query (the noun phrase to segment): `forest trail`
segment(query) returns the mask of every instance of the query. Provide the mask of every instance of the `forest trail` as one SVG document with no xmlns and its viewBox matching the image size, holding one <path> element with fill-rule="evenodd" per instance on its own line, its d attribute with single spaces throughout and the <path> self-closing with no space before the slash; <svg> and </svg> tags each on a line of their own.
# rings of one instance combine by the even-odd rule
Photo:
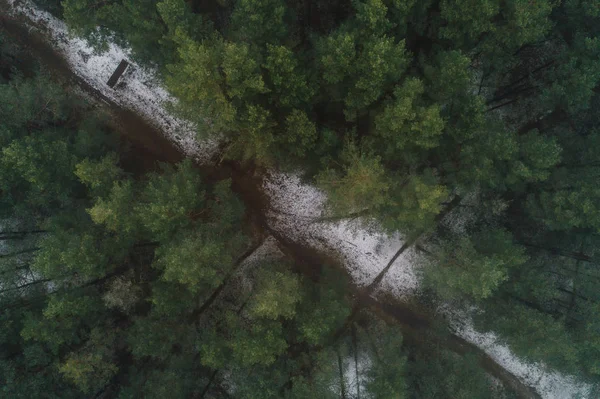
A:
<svg viewBox="0 0 600 399">
<path fill-rule="evenodd" d="M 148 122 L 147 116 L 129 109 L 106 95 L 73 71 L 62 55 L 57 53 L 44 37 L 25 26 L 23 21 L 0 12 L 0 28 L 25 44 L 43 60 L 52 71 L 78 86 L 81 90 L 107 106 L 117 121 L 116 128 L 144 153 L 144 157 L 150 161 L 176 162 L 187 156 L 169 140 L 165 136 L 158 127 Z M 226 163 L 218 170 L 210 170 L 210 174 L 222 176 L 230 175 L 233 179 L 235 189 L 243 198 L 249 209 L 255 213 L 263 228 L 279 242 L 284 252 L 304 266 L 303 271 L 309 273 L 312 266 L 316 266 L 325 263 L 340 263 L 336 256 L 299 243 L 282 234 L 269 226 L 267 215 L 269 205 L 267 196 L 263 194 L 262 178 L 236 164 Z M 413 308 L 397 301 L 377 300 L 371 294 L 401 253 L 416 242 L 416 238 L 404 243 L 401 248 L 366 289 L 356 287 L 355 306 L 374 308 L 401 324 L 407 335 L 407 339 L 423 340 L 427 331 L 433 328 L 434 319 L 430 316 L 419 312 Z M 441 344 L 458 353 L 474 352 L 480 355 L 482 366 L 491 374 L 513 388 L 522 398 L 537 398 L 541 396 L 515 376 L 506 370 L 478 347 L 457 336 L 451 336 Z M 8 6 L 5 0 L 0 0 L 0 8 L 6 10 Z"/>
</svg>

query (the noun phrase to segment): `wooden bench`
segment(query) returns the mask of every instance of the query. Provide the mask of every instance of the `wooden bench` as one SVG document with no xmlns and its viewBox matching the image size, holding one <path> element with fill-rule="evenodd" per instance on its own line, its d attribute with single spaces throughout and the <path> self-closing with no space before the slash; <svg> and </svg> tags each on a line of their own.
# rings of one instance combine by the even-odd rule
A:
<svg viewBox="0 0 600 399">
<path fill-rule="evenodd" d="M 118 80 L 125 71 L 129 64 L 126 60 L 123 59 L 115 70 L 111 77 L 109 79 L 107 83 L 108 87 L 114 88 Z"/>
</svg>

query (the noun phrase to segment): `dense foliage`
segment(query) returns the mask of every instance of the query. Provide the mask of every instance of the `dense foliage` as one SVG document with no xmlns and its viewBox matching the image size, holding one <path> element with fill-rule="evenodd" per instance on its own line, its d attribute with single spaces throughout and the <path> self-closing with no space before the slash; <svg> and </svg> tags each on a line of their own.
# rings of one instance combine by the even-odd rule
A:
<svg viewBox="0 0 600 399">
<path fill-rule="evenodd" d="M 198 123 L 201 134 L 224 136 L 223 157 L 263 166 L 301 167 L 329 194 L 331 210 L 337 216 L 360 214 L 389 231 L 399 230 L 415 239 L 426 260 L 424 280 L 432 295 L 449 301 L 474 303 L 483 310 L 477 326 L 498 332 L 517 354 L 596 383 L 600 380 L 600 295 L 597 289 L 600 229 L 600 129 L 600 3 L 596 0 L 479 0 L 338 0 L 328 1 L 242 0 L 192 1 L 176 0 L 65 0 L 61 3 L 45 0 L 46 6 L 64 17 L 73 30 L 101 46 L 111 39 L 131 47 L 136 60 L 157 66 L 169 90 L 181 100 L 176 111 Z M 30 109 L 43 97 L 30 94 L 43 83 L 25 83 L 18 96 L 25 103 L 3 112 L 9 116 L 2 134 L 2 168 L 16 171 L 2 181 L 2 203 L 9 216 L 37 220 L 27 231 L 58 229 L 51 236 L 26 235 L 39 250 L 28 255 L 46 280 L 77 269 L 79 278 L 98 278 L 117 271 L 138 244 L 156 244 L 152 264 L 162 284 L 188 284 L 188 295 L 211 295 L 248 244 L 235 227 L 242 212 L 228 193 L 228 202 L 214 201 L 228 191 L 226 183 L 207 188 L 187 164 L 136 181 L 118 168 L 117 157 L 95 140 L 79 142 L 79 132 L 69 141 L 54 139 L 51 134 L 65 136 L 67 115 L 58 90 L 47 88 L 48 106 Z M 239 327 L 240 320 L 223 311 L 223 319 L 204 332 L 213 349 L 208 367 L 215 369 L 247 359 L 264 365 L 286 350 L 278 334 L 288 335 L 303 298 L 282 299 L 281 309 L 268 309 L 270 290 L 257 274 L 256 286 L 266 290 L 264 299 L 244 307 L 257 321 L 249 331 Z M 284 293 L 299 293 L 285 277 L 289 270 L 282 265 L 270 265 Z M 36 139 L 27 134 L 15 140 L 16 131 L 43 130 L 50 123 L 53 132 Z M 240 344 L 222 343 L 217 338 L 222 331 L 239 331 Z M 240 356 L 256 336 L 268 340 L 259 345 L 262 351 Z M 86 261 L 57 271 L 56 265 L 73 263 L 76 251 L 84 252 Z M 223 243 L 210 233 L 216 229 L 232 236 Z M 16 97 L 14 82 L 6 86 L 6 98 Z M 202 270 L 189 271 L 181 264 L 202 264 Z M 307 330 L 300 344 L 316 338 Z M 229 381 L 239 375 L 228 370 Z M 178 313 L 165 304 L 168 314 Z M 83 211 L 54 213 L 66 209 Z"/>
<path fill-rule="evenodd" d="M 330 193 L 331 209 L 338 215 L 361 213 L 390 230 L 400 230 L 415 237 L 434 229 L 436 238 L 429 245 L 425 279 L 436 293 L 450 299 L 476 301 L 487 310 L 483 326 L 502 332 L 518 353 L 587 378 L 599 378 L 598 306 L 596 249 L 600 230 L 599 188 L 600 22 L 599 4 L 594 0 L 481 1 L 447 0 L 436 1 L 356 0 L 317 1 L 239 0 L 209 2 L 174 0 L 135 2 L 111 0 L 94 7 L 91 0 L 64 0 L 64 16 L 75 31 L 103 43 L 109 33 L 130 46 L 138 59 L 157 65 L 171 91 L 181 100 L 180 111 L 200 123 L 203 134 L 223 134 L 229 139 L 224 155 L 261 164 L 303 165 L 313 172 L 319 185 Z M 453 206 L 453 220 L 439 225 L 435 217 Z"/>
<path fill-rule="evenodd" d="M 135 150 L 113 133 L 101 111 L 40 71 L 38 65 L 15 68 L 14 59 L 26 59 L 18 47 L 3 39 L 1 54 L 3 80 L 0 84 L 1 147 L 0 158 L 1 227 L 0 237 L 0 396 L 4 398 L 265 398 L 406 397 L 429 398 L 429 391 L 445 397 L 504 398 L 504 390 L 490 390 L 486 376 L 478 368 L 476 358 L 463 359 L 452 352 L 438 353 L 404 341 L 393 320 L 384 320 L 367 311 L 352 315 L 346 281 L 339 270 L 319 266 L 318 278 L 304 276 L 286 257 L 251 257 L 263 241 L 248 234 L 244 205 L 232 191 L 230 179 L 209 182 L 189 160 L 175 165 L 165 164 L 143 172 L 126 167 L 135 163 Z M 476 371 L 457 378 L 445 374 L 448 367 Z"/>
</svg>

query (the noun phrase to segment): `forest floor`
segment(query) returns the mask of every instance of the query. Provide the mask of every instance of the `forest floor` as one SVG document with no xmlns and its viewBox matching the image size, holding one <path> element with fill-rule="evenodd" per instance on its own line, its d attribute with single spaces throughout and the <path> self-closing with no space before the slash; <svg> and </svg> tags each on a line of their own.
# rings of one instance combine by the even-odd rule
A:
<svg viewBox="0 0 600 399">
<path fill-rule="evenodd" d="M 134 64 L 125 73 L 113 91 L 106 82 L 120 61 L 129 57 L 128 52 L 112 44 L 105 53 L 97 54 L 84 40 L 70 37 L 63 23 L 25 2 L 0 0 L 0 10 L 19 10 L 16 14 L 0 11 L 0 26 L 39 56 L 50 70 L 73 84 L 108 110 L 115 124 L 115 128 L 133 144 L 131 162 L 149 166 L 157 161 L 176 162 L 186 157 L 193 157 L 211 178 L 232 177 L 235 191 L 243 198 L 258 230 L 275 238 L 282 252 L 291 257 L 303 272 L 309 273 L 321 264 L 337 265 L 346 269 L 354 285 L 355 310 L 366 306 L 401 324 L 408 340 L 430 344 L 434 340 L 459 353 L 470 351 L 479 353 L 483 367 L 492 375 L 511 387 L 523 397 L 568 398 L 588 388 L 569 377 L 546 369 L 541 365 L 527 363 L 516 357 L 494 334 L 477 332 L 472 326 L 468 314 L 444 305 L 435 310 L 418 302 L 419 279 L 418 274 L 419 254 L 413 242 L 408 243 L 399 235 L 386 235 L 362 225 L 356 220 L 333 221 L 326 218 L 325 196 L 310 184 L 304 183 L 299 175 L 249 169 L 233 162 L 214 164 L 219 144 L 210 140 L 202 143 L 197 140 L 194 127 L 170 114 L 163 104 L 173 100 L 160 85 L 153 72 Z M 439 333 L 431 333 L 440 321 L 453 333 L 441 338 Z"/>
</svg>

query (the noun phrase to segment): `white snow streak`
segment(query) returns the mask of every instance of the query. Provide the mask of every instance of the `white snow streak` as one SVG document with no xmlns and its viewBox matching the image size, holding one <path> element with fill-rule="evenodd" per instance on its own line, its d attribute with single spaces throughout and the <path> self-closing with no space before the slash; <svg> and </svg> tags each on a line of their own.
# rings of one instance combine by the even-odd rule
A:
<svg viewBox="0 0 600 399">
<path fill-rule="evenodd" d="M 271 211 L 268 215 L 270 227 L 287 237 L 315 248 L 339 255 L 340 259 L 346 266 L 355 284 L 365 286 L 371 283 L 377 275 L 386 265 L 403 243 L 402 237 L 398 234 L 388 235 L 375 230 L 368 230 L 357 221 L 346 220 L 333 222 L 319 220 L 325 215 L 325 194 L 310 184 L 303 183 L 297 174 L 274 173 L 265 181 L 264 190 L 271 199 Z M 415 252 L 407 251 L 398 258 L 381 284 L 400 298 L 414 293 L 418 287 L 418 279 L 411 260 Z"/>
<path fill-rule="evenodd" d="M 131 62 L 129 51 L 111 44 L 109 50 L 101 54 L 95 54 L 91 46 L 84 40 L 70 36 L 64 23 L 46 12 L 40 11 L 28 0 L 9 0 L 13 12 L 29 18 L 32 27 L 43 32 L 57 51 L 63 55 L 73 72 L 114 102 L 138 113 L 154 124 L 188 156 L 202 163 L 209 161 L 218 144 L 216 140 L 199 142 L 196 137 L 195 126 L 169 114 L 164 104 L 175 101 L 158 83 L 155 72 Z M 339 254 L 357 285 L 368 285 L 383 268 L 402 244 L 403 240 L 399 234 L 389 235 L 367 230 L 355 221 L 327 222 L 318 220 L 324 213 L 325 195 L 313 186 L 302 183 L 299 176 L 273 172 L 265 184 L 265 191 L 271 198 L 274 209 L 268 217 L 272 228 L 290 238 L 317 248 Z M 480 347 L 500 364 L 528 385 L 533 387 L 546 399 L 566 399 L 587 388 L 558 373 L 546 370 L 543 366 L 527 364 L 519 359 L 492 334 L 475 332 L 469 318 L 453 316 L 452 324 L 457 334 Z M 395 263 L 381 284 L 380 290 L 390 291 L 400 298 L 415 293 L 419 284 L 415 264 L 415 252 L 409 249 Z M 132 64 L 121 78 L 114 90 L 105 85 L 107 80 L 122 59 L 126 59 Z"/>
<path fill-rule="evenodd" d="M 112 101 L 143 116 L 146 120 L 156 126 L 188 156 L 201 163 L 208 162 L 217 149 L 218 142 L 214 139 L 200 142 L 196 139 L 196 128 L 193 124 L 173 116 L 166 110 L 165 104 L 177 101 L 159 84 L 155 71 L 141 66 L 130 60 L 130 51 L 113 44 L 109 44 L 109 50 L 98 55 L 87 41 L 70 35 L 65 23 L 46 12 L 40 10 L 28 0 L 8 0 L 13 14 L 25 16 L 31 21 L 30 27 L 40 31 L 47 37 L 47 41 L 64 57 L 73 72 Z M 130 65 L 113 90 L 106 83 L 122 59 L 126 59 Z"/>
<path fill-rule="evenodd" d="M 567 376 L 549 369 L 541 363 L 532 363 L 526 362 L 516 356 L 495 334 L 490 332 L 484 333 L 475 330 L 471 316 L 468 311 L 461 311 L 445 306 L 440 306 L 440 312 L 446 316 L 454 333 L 460 337 L 480 348 L 500 365 L 518 378 L 525 384 L 533 388 L 544 398 L 555 399 L 590 398 L 591 386 L 580 382 L 571 376 Z"/>
</svg>

